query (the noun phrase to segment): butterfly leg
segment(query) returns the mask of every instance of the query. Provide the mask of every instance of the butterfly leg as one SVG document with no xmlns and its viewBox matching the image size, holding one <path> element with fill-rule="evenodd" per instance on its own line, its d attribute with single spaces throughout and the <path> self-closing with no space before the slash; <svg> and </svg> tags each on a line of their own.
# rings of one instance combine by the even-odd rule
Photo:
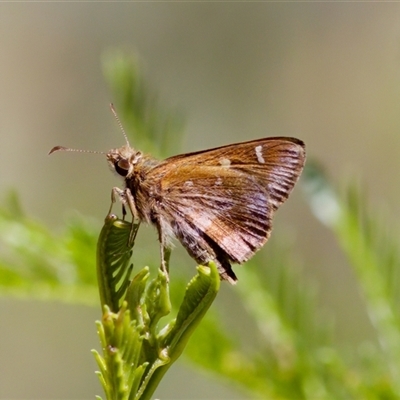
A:
<svg viewBox="0 0 400 400">
<path fill-rule="evenodd" d="M 126 213 L 125 205 L 126 203 L 126 198 L 125 191 L 117 187 L 113 187 L 111 194 L 111 204 L 109 212 L 110 215 L 113 206 L 117 199 L 118 198 L 122 204 L 122 208 L 123 220 L 125 219 Z"/>
<path fill-rule="evenodd" d="M 123 219 L 125 219 L 126 214 L 126 205 L 127 205 L 132 215 L 132 226 L 131 231 L 129 237 L 129 245 L 133 245 L 135 239 L 137 234 L 140 223 L 135 223 L 135 221 L 139 221 L 138 213 L 136 208 L 134 199 L 131 191 L 127 188 L 123 190 L 115 186 L 112 190 L 111 198 L 112 202 L 110 209 L 111 214 L 111 207 L 115 203 L 117 198 L 121 201 L 122 207 Z"/>
<path fill-rule="evenodd" d="M 129 237 L 129 243 L 133 245 L 135 239 L 137 234 L 140 223 L 140 219 L 139 220 L 138 212 L 136 207 L 134 198 L 130 190 L 131 189 L 126 188 L 123 192 L 124 192 L 125 199 L 130 211 L 132 215 L 132 228 Z M 135 221 L 139 221 L 139 223 L 135 223 Z"/>
<path fill-rule="evenodd" d="M 162 263 L 161 266 L 164 273 L 166 274 L 168 280 L 169 274 L 169 261 L 171 253 L 171 249 L 162 245 L 160 245 L 160 250 Z"/>
<path fill-rule="evenodd" d="M 162 228 L 163 224 L 159 216 L 156 216 L 154 219 L 155 224 L 157 228 L 159 238 L 160 248 L 160 254 L 161 264 L 160 268 L 164 273 L 168 283 L 169 279 L 169 261 L 171 252 L 171 248 L 166 244 L 167 240 L 167 238 L 165 232 Z"/>
</svg>

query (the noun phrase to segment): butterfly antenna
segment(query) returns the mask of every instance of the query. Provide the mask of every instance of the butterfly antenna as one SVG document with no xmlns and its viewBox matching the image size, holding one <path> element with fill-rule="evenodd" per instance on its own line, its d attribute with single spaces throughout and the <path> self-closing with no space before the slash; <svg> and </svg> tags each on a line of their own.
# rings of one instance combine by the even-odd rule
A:
<svg viewBox="0 0 400 400">
<path fill-rule="evenodd" d="M 129 148 L 131 147 L 126 133 L 118 116 L 113 104 L 111 102 L 110 107 L 110 108 L 121 130 L 128 146 Z"/>
<path fill-rule="evenodd" d="M 62 146 L 55 146 L 49 151 L 48 155 L 49 155 L 57 151 L 61 151 L 78 152 L 85 153 L 102 154 L 106 154 L 105 152 L 90 150 L 85 150 L 69 148 Z"/>
</svg>

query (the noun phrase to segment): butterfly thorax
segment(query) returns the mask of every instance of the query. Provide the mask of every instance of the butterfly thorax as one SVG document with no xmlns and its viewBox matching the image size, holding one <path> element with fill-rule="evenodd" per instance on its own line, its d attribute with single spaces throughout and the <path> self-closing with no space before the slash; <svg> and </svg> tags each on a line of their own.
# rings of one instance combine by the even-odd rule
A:
<svg viewBox="0 0 400 400">
<path fill-rule="evenodd" d="M 128 146 L 124 146 L 120 148 L 110 150 L 107 154 L 107 159 L 112 170 L 124 178 L 126 187 L 132 195 L 139 218 L 147 222 L 152 222 L 152 218 L 157 189 L 159 182 L 154 182 L 149 176 L 149 172 L 160 163 L 160 161 L 132 148 Z"/>
</svg>

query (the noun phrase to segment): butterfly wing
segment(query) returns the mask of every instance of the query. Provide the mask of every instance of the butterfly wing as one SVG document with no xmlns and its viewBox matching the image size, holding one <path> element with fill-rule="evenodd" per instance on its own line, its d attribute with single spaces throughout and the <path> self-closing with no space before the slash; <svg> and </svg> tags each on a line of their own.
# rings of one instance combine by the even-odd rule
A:
<svg viewBox="0 0 400 400">
<path fill-rule="evenodd" d="M 163 213 L 169 214 L 172 221 L 176 215 L 182 217 L 202 232 L 226 252 L 232 261 L 241 263 L 251 257 L 266 241 L 270 234 L 273 213 L 287 198 L 294 186 L 304 166 L 305 156 L 304 144 L 300 140 L 289 138 L 268 138 L 230 145 L 210 150 L 176 156 L 167 159 L 149 172 L 149 177 L 160 182 L 159 194 L 161 199 L 160 205 L 163 209 Z"/>
</svg>

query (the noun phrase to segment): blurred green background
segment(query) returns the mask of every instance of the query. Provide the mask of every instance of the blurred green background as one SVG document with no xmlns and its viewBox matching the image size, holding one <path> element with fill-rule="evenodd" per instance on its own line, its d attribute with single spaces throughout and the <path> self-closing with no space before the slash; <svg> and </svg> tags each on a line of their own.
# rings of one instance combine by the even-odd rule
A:
<svg viewBox="0 0 400 400">
<path fill-rule="evenodd" d="M 55 145 L 104 151 L 122 145 L 124 140 L 107 105 L 114 100 L 102 74 L 101 60 L 105 51 L 117 48 L 140 55 L 148 80 L 167 105 L 182 111 L 186 119 L 186 134 L 182 144 L 177 142 L 176 153 L 195 150 L 267 136 L 285 135 L 298 137 L 306 142 L 309 157 L 322 163 L 331 179 L 339 185 L 355 177 L 363 183 L 368 202 L 394 224 L 400 211 L 397 177 L 400 164 L 400 5 L 392 3 L 54 3 L 0 3 L 0 141 L 0 188 L 3 196 L 10 187 L 17 189 L 26 212 L 47 223 L 55 232 L 61 230 L 66 216 L 77 212 L 101 222 L 108 211 L 111 187 L 121 184 L 109 171 L 103 155 L 59 154 L 47 158 L 47 152 Z M 93 372 L 96 367 L 90 348 L 99 347 L 94 322 L 100 313 L 95 308 L 0 298 L 0 398 L 91 398 L 102 390 Z M 374 336 L 352 273 L 332 235 L 312 215 L 298 187 L 275 219 L 274 234 L 293 244 L 295 257 L 304 265 L 304 274 L 318 284 L 320 306 L 334 315 L 336 322 L 335 339 L 344 347 Z M 243 398 L 241 393 L 179 362 L 167 375 L 157 395 L 163 398 Z M 224 284 L 217 302 L 229 315 L 232 288 Z M 156 252 L 157 246 L 155 231 L 145 227 Z M 242 315 L 241 308 L 235 305 L 232 321 Z"/>
</svg>

